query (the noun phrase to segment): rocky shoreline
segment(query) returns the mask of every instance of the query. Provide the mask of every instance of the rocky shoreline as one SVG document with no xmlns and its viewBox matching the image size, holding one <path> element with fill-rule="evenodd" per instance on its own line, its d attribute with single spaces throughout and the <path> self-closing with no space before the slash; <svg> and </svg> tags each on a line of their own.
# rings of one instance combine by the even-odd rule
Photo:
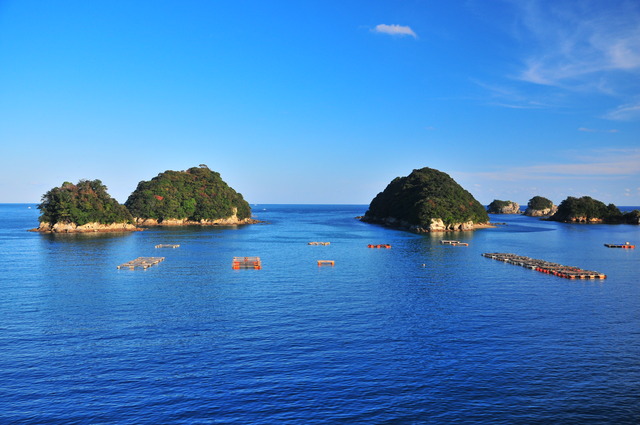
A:
<svg viewBox="0 0 640 425">
<path fill-rule="evenodd" d="M 167 219 L 161 220 L 136 218 L 135 221 L 137 226 L 145 227 L 168 226 L 232 226 L 263 223 L 261 221 L 253 218 L 239 219 L 234 216 L 234 217 L 212 220 L 201 220 L 197 221 L 185 219 Z"/>
<path fill-rule="evenodd" d="M 239 219 L 236 217 L 230 217 L 225 219 L 192 221 L 185 219 L 172 219 L 159 221 L 154 219 L 135 219 L 135 224 L 125 223 L 115 223 L 109 224 L 93 223 L 89 223 L 79 226 L 74 223 L 55 223 L 41 222 L 38 228 L 28 229 L 32 232 L 47 233 L 114 233 L 123 232 L 142 231 L 149 227 L 164 226 L 233 226 L 251 224 L 263 223 L 262 221 L 250 218 L 246 219 Z"/>
<path fill-rule="evenodd" d="M 375 218 L 363 216 L 355 217 L 363 222 L 368 223 L 377 224 L 394 229 L 403 230 L 418 234 L 427 233 L 441 233 L 450 232 L 471 231 L 486 228 L 494 228 L 495 226 L 490 223 L 475 223 L 471 221 L 463 223 L 444 224 L 443 219 L 432 219 L 431 224 L 427 227 L 409 224 L 408 222 L 391 217 L 381 218 Z"/>
<path fill-rule="evenodd" d="M 28 230 L 32 232 L 47 233 L 109 233 L 124 232 L 141 231 L 145 229 L 129 223 L 115 223 L 109 224 L 93 223 L 89 223 L 79 226 L 74 223 L 56 223 L 52 224 L 47 222 L 41 222 L 38 228 L 30 229 Z"/>
</svg>

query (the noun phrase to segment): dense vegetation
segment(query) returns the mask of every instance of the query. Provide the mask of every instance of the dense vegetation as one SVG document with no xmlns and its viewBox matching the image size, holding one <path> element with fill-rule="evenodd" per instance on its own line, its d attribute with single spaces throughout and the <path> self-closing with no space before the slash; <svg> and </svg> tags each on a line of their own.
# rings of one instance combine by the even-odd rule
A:
<svg viewBox="0 0 640 425">
<path fill-rule="evenodd" d="M 544 197 L 538 196 L 534 196 L 534 197 L 530 199 L 527 205 L 528 208 L 534 210 L 542 210 L 549 209 L 553 207 L 553 202 L 550 200 Z"/>
<path fill-rule="evenodd" d="M 133 216 L 140 218 L 151 218 L 159 220 L 172 219 L 186 219 L 195 221 L 206 220 L 213 220 L 231 217 L 236 209 L 238 219 L 251 218 L 251 210 L 249 205 L 242 196 L 226 184 L 221 178 L 219 173 L 212 171 L 204 165 L 183 171 L 165 171 L 149 181 L 143 181 L 139 183 L 135 191 L 130 195 L 125 204 Z"/>
<path fill-rule="evenodd" d="M 405 221 L 412 225 L 428 227 L 433 219 L 441 218 L 446 225 L 471 221 L 475 223 L 485 223 L 490 221 L 485 209 L 470 193 L 465 190 L 446 173 L 427 167 L 415 170 L 408 176 L 395 178 L 386 188 L 373 199 L 364 218 L 371 220 L 391 217 Z"/>
<path fill-rule="evenodd" d="M 488 206 L 487 209 L 488 213 L 497 214 L 501 213 L 503 209 L 503 208 L 511 206 L 514 203 L 511 201 L 506 201 L 494 199 Z"/>
<path fill-rule="evenodd" d="M 80 180 L 76 185 L 65 181 L 61 187 L 55 187 L 44 194 L 38 207 L 41 212 L 39 222 L 47 222 L 51 224 L 60 223 L 74 223 L 80 226 L 89 223 L 95 222 L 103 224 L 122 223 L 133 223 L 133 218 L 125 206 L 121 205 L 107 193 L 107 187 L 97 180 Z"/>
<path fill-rule="evenodd" d="M 588 196 L 584 196 L 580 198 L 569 197 L 560 203 L 557 211 L 549 220 L 567 222 L 579 220 L 586 221 L 602 221 L 608 223 L 618 223 L 624 221 L 624 216 L 618 208 L 613 204 L 606 205 L 602 202 L 594 199 Z"/>
</svg>

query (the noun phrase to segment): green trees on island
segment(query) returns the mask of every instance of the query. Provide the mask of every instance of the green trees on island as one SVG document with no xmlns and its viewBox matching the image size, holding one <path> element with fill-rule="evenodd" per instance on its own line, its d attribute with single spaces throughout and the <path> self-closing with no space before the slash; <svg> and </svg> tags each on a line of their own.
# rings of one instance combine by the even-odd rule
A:
<svg viewBox="0 0 640 425">
<path fill-rule="evenodd" d="M 551 209 L 553 206 L 553 202 L 550 200 L 544 197 L 540 196 L 535 196 L 529 200 L 527 206 L 529 209 L 534 210 L 540 210 Z"/>
<path fill-rule="evenodd" d="M 76 185 L 66 181 L 59 187 L 55 187 L 44 194 L 38 207 L 41 212 L 39 219 L 40 223 L 74 223 L 79 226 L 94 222 L 103 224 L 120 223 L 133 223 L 133 218 L 125 206 L 121 205 L 107 193 L 107 187 L 101 181 L 97 180 L 80 180 Z"/>
<path fill-rule="evenodd" d="M 636 210 L 631 212 L 623 213 L 613 204 L 606 205 L 602 202 L 594 199 L 588 196 L 584 196 L 579 198 L 573 197 L 569 197 L 562 201 L 558 207 L 558 211 L 548 219 L 555 221 L 568 222 L 585 222 L 622 223 L 639 224 L 638 218 L 640 215 L 640 211 Z"/>
<path fill-rule="evenodd" d="M 391 181 L 387 187 L 373 199 L 363 219 L 367 221 L 375 221 L 391 217 L 395 219 L 404 221 L 412 225 L 428 228 L 433 219 L 440 219 L 447 225 L 472 221 L 476 223 L 486 223 L 490 221 L 485 209 L 469 192 L 465 190 L 446 173 L 426 167 L 421 169 L 415 169 L 408 177 L 398 177 Z"/>
<path fill-rule="evenodd" d="M 252 217 L 249 204 L 243 199 L 242 195 L 230 187 L 221 179 L 220 174 L 211 170 L 205 164 L 183 171 L 166 171 L 148 181 L 141 181 L 125 203 L 130 212 L 137 218 L 162 220 L 171 219 L 186 219 L 192 221 L 213 220 L 231 217 L 235 213 L 240 220 Z"/>
<path fill-rule="evenodd" d="M 41 223 L 71 223 L 81 226 L 88 223 L 110 224 L 115 223 L 134 223 L 135 218 L 164 220 L 169 219 L 185 219 L 191 221 L 210 221 L 229 218 L 235 214 L 240 221 L 251 217 L 251 208 L 241 195 L 226 184 L 217 172 L 212 171 L 204 165 L 183 171 L 167 171 L 148 181 L 142 181 L 124 204 L 120 204 L 107 193 L 107 187 L 99 180 L 81 180 L 76 184 L 65 182 L 62 186 L 51 189 L 42 196 L 42 202 L 38 206 L 41 212 L 39 219 Z"/>
<path fill-rule="evenodd" d="M 512 201 L 506 201 L 494 199 L 488 206 L 488 210 L 490 214 L 493 210 L 498 211 L 507 206 L 511 205 Z"/>
</svg>

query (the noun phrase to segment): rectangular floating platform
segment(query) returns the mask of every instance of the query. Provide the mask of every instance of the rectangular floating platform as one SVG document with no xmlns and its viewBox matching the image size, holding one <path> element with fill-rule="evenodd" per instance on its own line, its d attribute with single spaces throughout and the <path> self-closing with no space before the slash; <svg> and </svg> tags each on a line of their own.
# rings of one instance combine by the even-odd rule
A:
<svg viewBox="0 0 640 425">
<path fill-rule="evenodd" d="M 567 266 L 546 261 L 508 253 L 483 253 L 482 256 L 504 262 L 510 264 L 516 265 L 540 272 L 553 275 L 564 278 L 571 279 L 605 279 L 607 275 L 595 271 L 585 270 L 577 267 Z"/>
<path fill-rule="evenodd" d="M 155 248 L 177 248 L 181 246 L 178 244 L 157 244 L 159 245 L 155 245 Z"/>
<path fill-rule="evenodd" d="M 330 245 L 330 242 L 309 242 L 308 245 L 318 245 L 325 246 Z"/>
<path fill-rule="evenodd" d="M 335 261 L 333 260 L 318 260 L 317 262 L 318 266 L 333 266 L 335 265 Z"/>
<path fill-rule="evenodd" d="M 132 270 L 136 268 L 141 268 L 146 269 L 163 261 L 164 261 L 165 257 L 139 257 L 116 267 L 119 269 L 124 268 L 128 268 Z"/>
<path fill-rule="evenodd" d="M 370 244 L 366 246 L 369 248 L 383 248 L 390 249 L 391 247 L 391 245 L 389 244 Z"/>
<path fill-rule="evenodd" d="M 469 244 L 455 240 L 441 240 L 440 243 L 445 245 L 460 246 L 469 246 Z"/>
<path fill-rule="evenodd" d="M 257 270 L 261 269 L 261 261 L 260 257 L 234 257 L 232 263 L 232 268 L 235 269 L 257 269 Z"/>
<path fill-rule="evenodd" d="M 635 249 L 635 245 L 633 245 L 628 242 L 627 242 L 623 244 L 604 244 L 605 247 L 612 248 Z"/>
</svg>

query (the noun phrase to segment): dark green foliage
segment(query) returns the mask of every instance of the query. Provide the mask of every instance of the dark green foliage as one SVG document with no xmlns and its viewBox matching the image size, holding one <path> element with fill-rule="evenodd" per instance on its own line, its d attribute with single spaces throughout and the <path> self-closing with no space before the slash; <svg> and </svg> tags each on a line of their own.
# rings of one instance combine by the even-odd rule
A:
<svg viewBox="0 0 640 425">
<path fill-rule="evenodd" d="M 426 167 L 418 170 L 414 170 L 409 176 L 395 178 L 384 191 L 380 193 L 372 200 L 369 209 L 365 215 L 365 219 L 380 219 L 391 217 L 405 221 L 411 224 L 426 227 L 431 224 L 431 219 L 442 219 L 446 225 L 471 221 L 475 223 L 485 223 L 490 221 L 485 209 L 470 193 L 465 190 L 448 175 L 440 171 Z"/>
<path fill-rule="evenodd" d="M 217 172 L 212 171 L 204 165 L 183 171 L 165 171 L 149 181 L 143 181 L 139 183 L 135 191 L 130 195 L 125 204 L 133 216 L 140 218 L 151 218 L 159 220 L 172 219 L 186 219 L 195 221 L 220 219 L 232 216 L 235 208 L 239 219 L 251 218 L 251 210 L 249 205 L 242 196 L 226 184 Z"/>
<path fill-rule="evenodd" d="M 42 196 L 41 202 L 38 206 L 41 212 L 39 222 L 59 223 L 74 223 L 80 226 L 92 222 L 104 224 L 121 223 L 133 223 L 133 218 L 124 205 L 120 204 L 107 193 L 107 187 L 97 180 L 81 180 L 75 185 L 65 181 L 61 187 L 53 188 Z"/>
<path fill-rule="evenodd" d="M 570 197 L 561 202 L 556 213 L 549 220 L 567 222 L 579 219 L 585 219 L 588 221 L 601 220 L 608 223 L 617 223 L 623 221 L 623 216 L 619 209 L 613 204 L 606 205 L 602 202 L 594 199 L 588 196 L 585 196 L 580 198 Z"/>
<path fill-rule="evenodd" d="M 553 207 L 553 205 L 552 201 L 546 198 L 539 196 L 535 196 L 529 200 L 528 205 L 527 205 L 529 209 L 536 210 L 542 210 L 549 209 Z"/>
<path fill-rule="evenodd" d="M 625 223 L 632 224 L 640 224 L 640 210 L 633 210 L 633 211 L 625 213 L 624 214 L 623 218 Z"/>
<path fill-rule="evenodd" d="M 501 213 L 503 208 L 510 206 L 512 203 L 512 201 L 493 200 L 488 206 L 487 209 L 488 213 L 497 214 Z"/>
</svg>

